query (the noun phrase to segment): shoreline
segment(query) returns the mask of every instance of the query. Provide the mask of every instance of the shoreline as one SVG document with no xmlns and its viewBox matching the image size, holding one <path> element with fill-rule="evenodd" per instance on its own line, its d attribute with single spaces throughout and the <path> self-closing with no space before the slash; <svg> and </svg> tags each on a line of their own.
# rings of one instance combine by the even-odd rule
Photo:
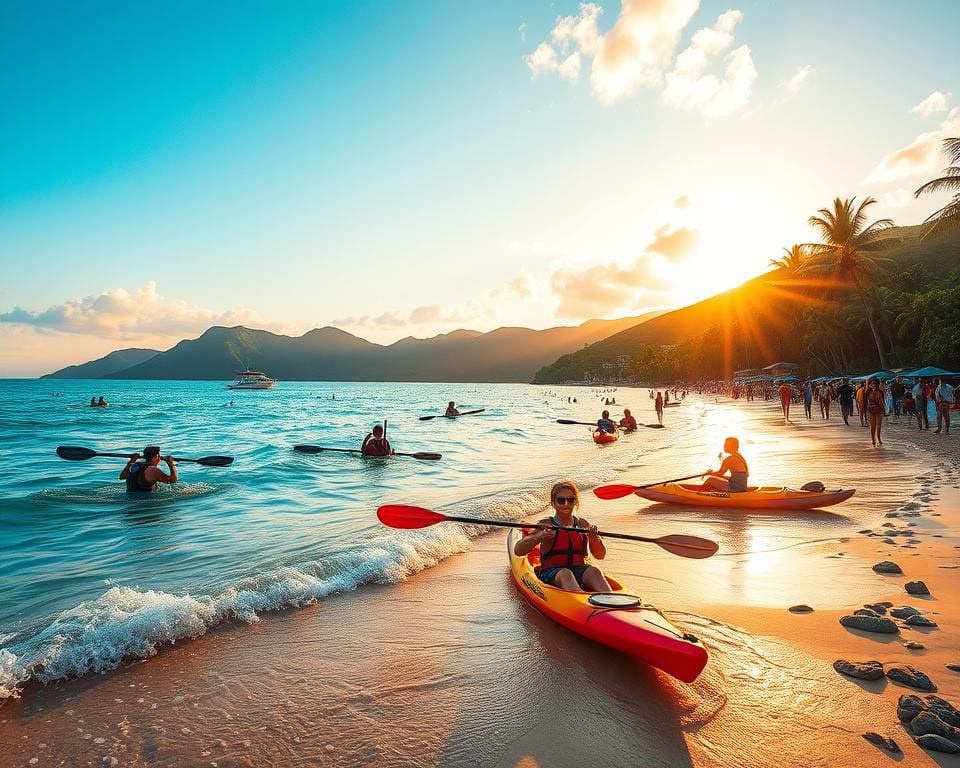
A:
<svg viewBox="0 0 960 768">
<path fill-rule="evenodd" d="M 712 566 L 620 548 L 609 563 L 678 623 L 705 637 L 711 656 L 704 674 L 690 686 L 563 630 L 524 603 L 509 580 L 502 531 L 474 538 L 471 549 L 399 583 L 339 593 L 300 610 L 267 613 L 253 625 L 231 624 L 112 672 L 30 689 L 23 698 L 0 705 L 0 741 L 9 745 L 9 765 L 86 765 L 391 765 L 562 766 L 578 762 L 619 767 L 627 754 L 635 765 L 837 765 L 888 765 L 891 757 L 859 736 L 869 730 L 893 737 L 904 751 L 904 765 L 960 766 L 959 757 L 920 750 L 896 719 L 897 697 L 915 692 L 891 680 L 857 681 L 834 672 L 832 662 L 840 658 L 914 664 L 933 678 L 945 699 L 960 704 L 960 674 L 944 668 L 959 661 L 960 614 L 955 568 L 960 559 L 960 449 L 955 436 L 941 438 L 941 456 L 901 430 L 897 448 L 930 465 L 899 517 L 878 518 L 869 528 L 882 534 L 885 521 L 917 535 L 892 537 L 849 533 L 826 523 L 825 536 L 784 555 L 807 567 L 823 563 L 824 574 L 809 573 L 810 614 L 794 614 L 761 594 L 752 602 L 718 601 L 710 589 L 689 591 L 690 581 L 710 582 L 715 574 L 737 572 L 748 582 L 774 578 L 766 572 L 750 573 L 764 559 L 755 552 L 734 553 Z M 923 609 L 941 625 L 936 630 L 902 630 L 897 638 L 844 629 L 838 618 L 862 606 L 845 598 L 853 593 Z M 609 529 L 637 519 L 636 503 L 602 507 Z M 904 576 L 875 575 L 870 565 L 891 558 L 903 566 Z M 920 578 L 933 595 L 924 600 L 903 593 L 903 583 Z M 723 523 L 755 535 L 757 515 Z M 649 527 L 671 525 L 678 513 L 647 515 Z M 853 583 L 835 583 L 841 596 L 816 603 L 840 574 Z M 914 652 L 899 643 L 917 638 L 928 647 Z M 705 527 L 715 522 L 694 514 L 684 519 Z M 819 429 L 790 428 L 808 438 Z M 851 437 L 841 437 L 842 449 L 853 450 Z"/>
</svg>

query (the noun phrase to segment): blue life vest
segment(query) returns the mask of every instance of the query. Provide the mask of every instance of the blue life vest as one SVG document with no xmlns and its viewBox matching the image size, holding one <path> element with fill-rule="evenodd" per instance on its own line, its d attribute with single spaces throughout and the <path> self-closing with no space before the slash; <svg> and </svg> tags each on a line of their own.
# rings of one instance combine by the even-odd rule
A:
<svg viewBox="0 0 960 768">
<path fill-rule="evenodd" d="M 157 483 L 148 483 L 145 477 L 145 470 L 148 465 L 142 462 L 136 462 L 128 467 L 128 473 L 125 481 L 127 492 L 132 492 L 137 493 L 153 491 Z"/>
</svg>

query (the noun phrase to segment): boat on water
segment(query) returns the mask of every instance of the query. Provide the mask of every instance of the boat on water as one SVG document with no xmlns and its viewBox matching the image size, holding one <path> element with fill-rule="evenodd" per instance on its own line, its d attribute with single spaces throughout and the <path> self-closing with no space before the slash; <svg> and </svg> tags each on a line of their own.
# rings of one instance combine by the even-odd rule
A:
<svg viewBox="0 0 960 768">
<path fill-rule="evenodd" d="M 847 488 L 819 491 L 809 491 L 784 487 L 748 487 L 747 491 L 733 493 L 706 488 L 702 485 L 672 482 L 636 489 L 636 495 L 649 500 L 662 503 L 742 509 L 812 510 L 841 503 L 854 495 L 855 489 Z"/>
<path fill-rule="evenodd" d="M 238 380 L 236 383 L 227 385 L 227 388 L 233 390 L 260 390 L 272 388 L 277 382 L 277 380 L 269 377 L 265 374 L 261 372 L 251 371 L 242 371 L 237 372 Z"/>
</svg>

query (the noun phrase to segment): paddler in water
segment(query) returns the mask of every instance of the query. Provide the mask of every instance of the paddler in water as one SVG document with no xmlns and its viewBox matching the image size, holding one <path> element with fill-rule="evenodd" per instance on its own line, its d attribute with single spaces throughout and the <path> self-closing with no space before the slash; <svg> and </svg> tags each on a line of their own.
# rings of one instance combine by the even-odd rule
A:
<svg viewBox="0 0 960 768">
<path fill-rule="evenodd" d="M 703 474 L 707 478 L 703 485 L 703 490 L 712 490 L 734 493 L 747 492 L 749 471 L 747 463 L 739 451 L 739 440 L 735 437 L 727 437 L 724 443 L 723 451 L 728 454 L 723 460 L 718 470 L 709 470 Z M 729 472 L 729 479 L 724 476 Z"/>
<path fill-rule="evenodd" d="M 158 483 L 172 484 L 177 482 L 178 475 L 173 456 L 162 457 L 169 469 L 169 474 L 160 469 L 158 465 L 161 461 L 160 448 L 156 446 L 147 446 L 143 452 L 143 461 L 139 461 L 141 454 L 133 454 L 120 474 L 119 479 L 126 481 L 126 490 L 133 493 L 150 492 L 154 490 Z"/>
<path fill-rule="evenodd" d="M 622 430 L 626 432 L 630 432 L 635 431 L 638 427 L 635 417 L 632 416 L 630 410 L 625 408 L 624 411 L 624 417 L 620 420 L 619 425 Z"/>
<path fill-rule="evenodd" d="M 603 410 L 601 418 L 597 422 L 597 428 L 601 431 L 608 433 L 614 433 L 616 430 L 616 424 L 610 419 L 608 410 Z"/>
<path fill-rule="evenodd" d="M 536 575 L 542 582 L 570 592 L 608 592 L 612 589 L 601 571 L 585 562 L 586 553 L 599 560 L 605 558 L 606 548 L 595 527 L 587 519 L 574 517 L 574 512 L 579 505 L 579 491 L 572 481 L 560 481 L 551 488 L 550 502 L 555 514 L 539 521 L 537 525 L 572 527 L 583 529 L 582 533 L 559 530 L 542 529 L 521 538 L 514 546 L 515 555 L 522 558 L 539 546 L 541 563 Z"/>
<path fill-rule="evenodd" d="M 452 417 L 459 416 L 460 412 L 455 405 L 455 401 L 450 401 L 445 412 L 444 416 L 448 417 Z"/>
<path fill-rule="evenodd" d="M 371 432 L 365 437 L 361 446 L 361 454 L 368 456 L 386 456 L 393 453 L 389 442 L 384 435 L 384 427 L 379 424 L 374 426 Z"/>
</svg>

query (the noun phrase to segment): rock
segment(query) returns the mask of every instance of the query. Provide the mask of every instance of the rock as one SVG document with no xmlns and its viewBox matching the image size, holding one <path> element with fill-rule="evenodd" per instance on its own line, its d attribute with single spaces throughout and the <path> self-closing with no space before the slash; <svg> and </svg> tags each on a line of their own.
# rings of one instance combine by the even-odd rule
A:
<svg viewBox="0 0 960 768">
<path fill-rule="evenodd" d="M 912 695 L 901 695 L 898 702 L 897 713 L 898 718 L 903 722 L 909 722 L 921 712 L 927 710 L 928 706 L 919 696 Z"/>
<path fill-rule="evenodd" d="M 899 565 L 891 561 L 883 561 L 872 566 L 872 568 L 875 572 L 885 574 L 902 574 L 903 572 Z"/>
<path fill-rule="evenodd" d="M 863 529 L 858 531 L 859 534 L 867 534 L 872 533 L 872 529 Z"/>
<path fill-rule="evenodd" d="M 879 617 L 881 614 L 876 611 L 869 608 L 862 608 L 854 611 L 854 615 L 859 616 Z"/>
<path fill-rule="evenodd" d="M 934 714 L 928 711 L 923 711 L 916 716 L 910 723 L 910 730 L 917 736 L 922 736 L 928 734 L 935 734 L 942 737 L 955 744 L 960 746 L 960 730 L 944 722 Z"/>
<path fill-rule="evenodd" d="M 887 537 L 882 539 L 882 543 L 888 544 L 891 545 L 896 544 L 896 543 L 895 539 Z"/>
<path fill-rule="evenodd" d="M 892 603 L 884 602 L 878 602 L 880 603 L 868 604 L 864 605 L 864 608 L 868 609 L 874 612 L 875 614 L 880 615 L 886 614 L 888 608 L 892 607 Z"/>
<path fill-rule="evenodd" d="M 934 621 L 922 615 L 915 615 L 909 617 L 905 620 L 905 624 L 913 626 L 926 627 L 938 627 L 938 624 Z"/>
<path fill-rule="evenodd" d="M 895 527 L 895 523 L 891 523 L 887 522 L 889 523 L 885 523 L 880 527 Z"/>
<path fill-rule="evenodd" d="M 811 612 L 815 609 L 805 604 L 801 604 L 792 606 L 788 609 L 790 612 L 799 613 L 806 613 Z"/>
<path fill-rule="evenodd" d="M 960 727 L 960 711 L 953 705 L 941 697 L 934 695 L 926 695 L 925 699 L 928 709 L 939 717 L 945 722 L 956 727 Z"/>
<path fill-rule="evenodd" d="M 960 664 L 947 664 L 946 667 L 948 669 L 955 672 L 960 672 Z"/>
<path fill-rule="evenodd" d="M 960 745 L 955 744 L 943 737 L 936 734 L 924 734 L 916 739 L 916 743 L 921 747 L 928 750 L 951 754 L 960 753 Z"/>
<path fill-rule="evenodd" d="M 841 659 L 834 662 L 833 666 L 836 671 L 854 678 L 866 680 L 878 680 L 883 678 L 884 674 L 883 664 L 879 661 L 873 660 L 862 662 L 853 662 Z"/>
<path fill-rule="evenodd" d="M 862 733 L 862 737 L 871 743 L 891 753 L 900 753 L 901 751 L 896 742 L 891 738 L 886 737 L 874 732 Z"/>
<path fill-rule="evenodd" d="M 918 581 L 906 582 L 905 587 L 906 592 L 912 595 L 929 595 L 930 593 L 924 582 L 922 580 Z"/>
<path fill-rule="evenodd" d="M 890 615 L 896 618 L 906 619 L 912 616 L 918 615 L 922 612 L 911 606 L 901 606 L 890 610 Z"/>
<path fill-rule="evenodd" d="M 863 631 L 888 634 L 896 634 L 899 630 L 897 625 L 891 618 L 876 616 L 852 615 L 848 615 L 840 618 L 840 622 L 844 627 L 859 629 Z"/>
<path fill-rule="evenodd" d="M 886 676 L 891 679 L 909 686 L 918 690 L 934 692 L 937 691 L 937 687 L 927 675 L 909 664 L 902 666 L 894 666 L 887 670 Z"/>
<path fill-rule="evenodd" d="M 908 641 L 903 643 L 904 647 L 910 650 L 921 650 L 925 649 L 925 645 L 921 643 L 914 641 Z"/>
</svg>

